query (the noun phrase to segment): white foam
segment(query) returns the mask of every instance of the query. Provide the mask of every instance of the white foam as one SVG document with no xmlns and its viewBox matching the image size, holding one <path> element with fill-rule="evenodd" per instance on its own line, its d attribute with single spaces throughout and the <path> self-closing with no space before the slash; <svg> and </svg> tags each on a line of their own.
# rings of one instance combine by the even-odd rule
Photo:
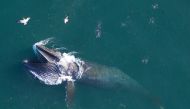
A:
<svg viewBox="0 0 190 109">
<path fill-rule="evenodd" d="M 52 36 L 51 38 L 46 38 L 48 39 L 42 40 L 40 41 L 35 43 L 34 45 L 33 43 L 33 49 L 36 54 L 36 45 L 44 45 L 48 44 L 51 40 L 53 40 Z"/>
<path fill-rule="evenodd" d="M 40 41 L 35 43 L 34 45 L 45 45 L 49 43 L 53 38 L 51 37 L 52 38 L 48 38 L 44 40 L 42 40 Z"/>
<path fill-rule="evenodd" d="M 55 48 L 55 50 L 67 50 L 67 48 L 63 47 L 58 47 L 60 48 Z"/>
<path fill-rule="evenodd" d="M 71 77 L 73 76 L 64 76 L 64 75 L 59 78 L 63 81 L 76 81 Z"/>
<path fill-rule="evenodd" d="M 66 69 L 68 69 L 68 67 L 69 63 L 73 63 L 75 61 L 75 57 L 71 55 L 66 54 L 68 53 L 64 53 L 63 52 L 62 57 L 58 63 L 57 61 L 57 64 L 62 66 Z"/>
<path fill-rule="evenodd" d="M 73 52 L 65 53 L 67 52 L 61 53 L 60 51 L 56 51 L 59 52 L 61 55 L 62 53 L 60 60 L 61 61 L 55 62 L 53 63 L 59 66 L 60 66 L 59 69 L 61 72 L 61 73 L 56 82 L 55 81 L 51 81 L 51 79 L 49 78 L 47 79 L 43 78 L 39 75 L 32 71 L 30 71 L 32 74 L 40 80 L 44 82 L 45 84 L 52 85 L 56 85 L 60 84 L 65 81 L 75 81 L 75 79 L 73 78 L 80 79 L 84 71 L 83 64 L 84 66 L 84 61 L 80 60 L 80 59 L 75 57 L 74 54 L 77 52 Z M 77 64 L 78 68 L 79 68 L 78 72 L 75 72 L 76 74 L 74 78 L 72 76 L 74 75 L 70 74 L 71 75 L 66 74 L 66 72 L 68 68 L 70 63 L 74 63 Z M 53 38 L 49 38 L 38 42 L 33 45 L 33 48 L 36 53 L 36 45 L 45 45 L 49 43 L 52 39 Z"/>
<path fill-rule="evenodd" d="M 77 58 L 73 55 L 68 53 L 64 53 L 63 52 L 62 57 L 58 63 L 57 61 L 57 64 L 62 66 L 66 69 L 68 69 L 70 63 L 76 63 L 79 68 L 79 71 L 77 73 L 77 79 L 80 79 L 84 71 L 83 66 L 84 62 L 78 58 Z M 64 71 L 66 70 L 62 71 L 62 72 L 66 72 Z"/>
</svg>

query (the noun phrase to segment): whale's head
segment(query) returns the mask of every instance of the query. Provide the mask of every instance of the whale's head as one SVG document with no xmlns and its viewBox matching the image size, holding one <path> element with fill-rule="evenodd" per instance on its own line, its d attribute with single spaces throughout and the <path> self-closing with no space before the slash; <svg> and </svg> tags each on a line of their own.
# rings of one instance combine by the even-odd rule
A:
<svg viewBox="0 0 190 109">
<path fill-rule="evenodd" d="M 29 70 L 31 74 L 37 78 L 44 83 L 48 85 L 54 85 L 61 84 L 62 82 L 61 76 L 62 74 L 60 68 L 63 67 L 56 64 L 60 59 L 61 57 L 60 52 L 57 52 L 51 49 L 46 48 L 45 46 L 41 45 L 34 44 L 33 47 L 34 53 L 36 54 L 37 58 L 36 60 L 24 60 L 23 63 L 27 70 Z"/>
<path fill-rule="evenodd" d="M 65 81 L 71 81 L 81 77 L 81 76 L 83 72 L 83 65 L 82 67 L 83 61 L 81 61 L 77 58 L 74 57 L 74 56 L 67 53 L 62 53 L 53 49 L 47 48 L 45 45 L 36 43 L 36 44 L 33 45 L 33 49 L 36 56 L 37 57 L 35 61 L 31 60 L 24 60 L 23 63 L 26 68 L 30 71 L 30 73 L 44 83 L 48 85 L 56 85 L 60 84 Z"/>
<path fill-rule="evenodd" d="M 37 55 L 38 59 L 44 62 L 48 62 L 53 63 L 60 61 L 61 57 L 61 53 L 52 49 L 50 49 L 46 47 L 43 45 L 34 44 L 33 47 L 34 53 Z"/>
</svg>

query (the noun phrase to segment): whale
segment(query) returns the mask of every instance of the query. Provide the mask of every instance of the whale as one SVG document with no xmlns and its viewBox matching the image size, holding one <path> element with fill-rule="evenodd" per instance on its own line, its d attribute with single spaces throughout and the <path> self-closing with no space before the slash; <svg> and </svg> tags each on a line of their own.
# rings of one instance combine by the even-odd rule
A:
<svg viewBox="0 0 190 109">
<path fill-rule="evenodd" d="M 75 88 L 75 84 L 78 83 L 82 84 L 86 84 L 90 86 L 100 87 L 112 89 L 117 88 L 121 88 L 126 89 L 132 92 L 142 95 L 146 97 L 155 103 L 160 109 L 164 109 L 159 100 L 155 97 L 150 94 L 150 92 L 141 85 L 134 79 L 119 69 L 117 68 L 104 65 L 101 65 L 93 62 L 85 61 L 77 57 L 71 52 L 63 52 L 59 51 L 56 49 L 48 47 L 45 45 L 49 42 L 46 40 L 35 43 L 33 46 L 33 50 L 37 57 L 35 61 L 34 60 L 26 59 L 22 61 L 24 65 L 30 73 L 43 83 L 47 85 L 59 85 L 65 83 L 66 93 L 66 103 L 68 108 L 72 108 L 72 102 L 74 98 Z"/>
</svg>

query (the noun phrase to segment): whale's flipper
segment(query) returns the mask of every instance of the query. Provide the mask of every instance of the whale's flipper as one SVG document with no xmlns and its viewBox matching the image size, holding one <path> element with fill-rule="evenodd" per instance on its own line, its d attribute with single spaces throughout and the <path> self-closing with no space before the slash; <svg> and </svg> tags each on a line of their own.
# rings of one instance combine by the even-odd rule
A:
<svg viewBox="0 0 190 109">
<path fill-rule="evenodd" d="M 74 96 L 74 89 L 75 91 L 74 81 L 67 81 L 66 90 L 66 99 L 67 107 L 70 109 L 72 108 L 72 104 Z"/>
</svg>

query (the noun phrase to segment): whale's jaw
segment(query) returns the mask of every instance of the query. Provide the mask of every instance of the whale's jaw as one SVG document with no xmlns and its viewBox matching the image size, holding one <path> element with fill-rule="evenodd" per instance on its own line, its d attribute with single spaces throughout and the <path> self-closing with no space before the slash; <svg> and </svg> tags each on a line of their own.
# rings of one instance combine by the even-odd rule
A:
<svg viewBox="0 0 190 109">
<path fill-rule="evenodd" d="M 84 62 L 77 58 L 76 59 L 74 55 L 67 53 L 62 53 L 53 49 L 48 48 L 43 44 L 38 42 L 34 44 L 33 47 L 34 52 L 38 58 L 37 59 L 34 63 L 34 61 L 27 60 L 23 61 L 23 63 L 25 66 L 30 72 L 30 73 L 36 77 L 41 81 L 48 85 L 56 85 L 60 84 L 65 81 L 75 81 L 76 79 L 80 79 L 84 70 L 83 66 Z"/>
<path fill-rule="evenodd" d="M 40 59 L 47 62 L 54 63 L 59 61 L 61 57 L 61 53 L 53 50 L 45 47 L 46 46 L 35 44 L 33 46 L 34 53 L 35 52 L 39 59 Z"/>
<path fill-rule="evenodd" d="M 47 85 L 56 85 L 66 82 L 66 101 L 68 108 L 70 108 L 72 104 L 74 93 L 74 89 L 75 89 L 74 85 L 74 81 L 81 78 L 82 74 L 84 71 L 83 66 L 84 62 L 77 58 L 76 59 L 74 55 L 67 53 L 62 53 L 53 49 L 50 49 L 44 46 L 48 43 L 49 39 L 47 40 L 41 41 L 36 43 L 33 45 L 33 49 L 38 58 L 37 61 L 37 62 L 26 60 L 23 61 L 24 66 L 30 71 L 30 73 L 42 82 L 46 84 Z"/>
<path fill-rule="evenodd" d="M 33 47 L 33 49 L 35 53 L 38 58 L 35 62 L 30 60 L 24 60 L 23 63 L 26 68 L 30 71 L 30 73 L 42 82 L 48 85 L 57 85 L 62 83 L 63 82 L 63 78 L 61 77 L 62 73 L 61 74 L 60 67 L 55 63 L 58 62 L 60 60 L 60 56 L 61 56 L 60 52 L 57 52 L 47 48 L 43 45 L 38 44 L 34 44 Z"/>
<path fill-rule="evenodd" d="M 31 61 L 27 60 L 24 60 L 23 63 L 28 70 L 29 70 L 31 74 L 42 82 L 47 85 L 57 85 L 62 83 L 62 79 L 60 78 L 61 72 L 59 70 L 58 66 L 54 65 L 56 64 L 50 63 L 35 63 Z"/>
</svg>

